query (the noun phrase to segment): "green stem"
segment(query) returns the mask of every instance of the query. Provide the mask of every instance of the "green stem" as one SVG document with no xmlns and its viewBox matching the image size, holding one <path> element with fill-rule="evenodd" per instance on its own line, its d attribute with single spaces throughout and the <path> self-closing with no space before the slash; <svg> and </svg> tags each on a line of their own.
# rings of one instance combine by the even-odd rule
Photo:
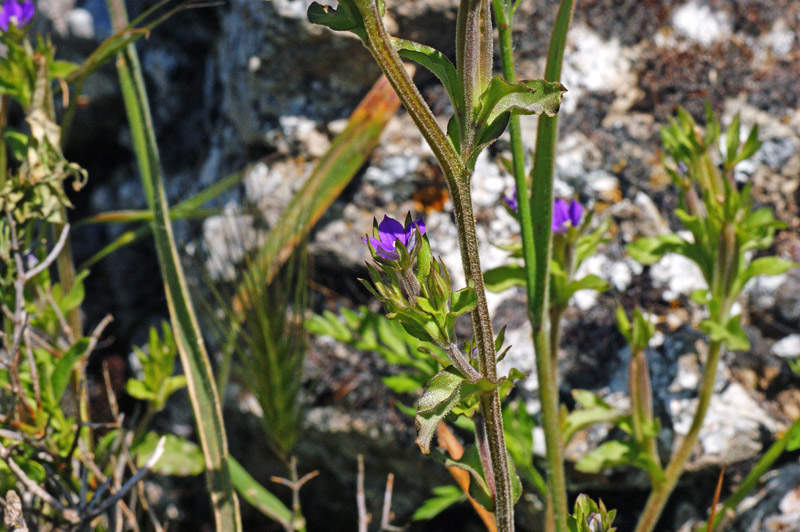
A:
<svg viewBox="0 0 800 532">
<path fill-rule="evenodd" d="M 725 502 L 721 511 L 717 512 L 713 524 L 712 530 L 716 530 L 721 523 L 723 518 L 736 508 L 785 450 L 789 443 L 795 439 L 800 433 L 800 418 L 797 418 L 780 439 L 774 442 L 738 487 L 734 493 Z"/>
<path fill-rule="evenodd" d="M 481 375 L 495 382 L 497 378 L 494 342 L 478 252 L 478 246 L 469 185 L 471 176 L 452 144 L 438 125 L 435 118 L 408 74 L 393 46 L 384 26 L 375 0 L 357 0 L 368 39 L 366 44 L 440 163 L 447 182 L 453 203 L 462 261 L 468 284 L 474 289 L 477 296 L 477 305 L 472 314 L 478 352 L 478 364 Z M 499 392 L 495 391 L 481 397 L 481 409 L 485 422 L 496 487 L 495 512 L 499 532 L 514 531 L 513 503 Z"/>
<path fill-rule="evenodd" d="M 4 136 L 7 120 L 9 97 L 4 94 L 0 96 L 0 187 L 3 186 L 7 178 L 7 150 Z"/>
<path fill-rule="evenodd" d="M 550 324 L 548 319 L 549 289 L 549 271 L 552 247 L 552 234 L 551 225 L 553 197 L 552 193 L 554 161 L 558 132 L 558 118 L 541 115 L 539 119 L 532 177 L 531 218 L 521 222 L 533 226 L 533 249 L 525 252 L 526 265 L 536 265 L 532 295 L 529 299 L 529 317 L 533 330 L 535 352 L 542 408 L 542 422 L 545 434 L 548 474 L 556 531 L 563 532 L 567 530 L 566 520 L 567 514 L 566 480 L 563 463 L 563 442 L 560 430 L 558 387 L 553 377 L 552 358 L 550 347 Z M 574 9 L 574 0 L 561 0 L 549 47 L 545 75 L 547 81 L 558 82 L 560 77 L 567 32 Z"/>
<path fill-rule="evenodd" d="M 704 369 L 701 388 L 698 400 L 698 405 L 690 428 L 671 460 L 665 471 L 665 480 L 661 485 L 655 486 L 649 497 L 644 510 L 634 532 L 652 532 L 655 528 L 659 517 L 683 470 L 686 463 L 690 457 L 694 446 L 697 440 L 713 394 L 714 383 L 721 351 L 721 342 L 715 341 L 710 344 L 707 360 Z"/>
<path fill-rule="evenodd" d="M 153 213 L 152 229 L 159 263 L 163 278 L 167 303 L 182 365 L 187 379 L 187 388 L 196 423 L 206 471 L 206 481 L 217 531 L 237 532 L 242 530 L 238 500 L 233 489 L 221 403 L 214 383 L 211 365 L 188 291 L 173 235 L 157 144 L 141 68 L 135 47 L 131 43 L 117 55 L 117 68 L 133 144 L 148 205 Z M 124 0 L 107 0 L 113 26 L 118 30 L 129 24 Z"/>
<path fill-rule="evenodd" d="M 632 403 L 632 421 L 635 441 L 650 457 L 660 468 L 660 460 L 658 456 L 656 442 L 654 438 L 647 433 L 646 428 L 652 426 L 653 418 L 652 393 L 646 354 L 644 349 L 633 349 L 629 365 L 629 393 Z"/>
<path fill-rule="evenodd" d="M 634 532 L 652 532 L 689 458 L 696 443 L 712 397 L 716 375 L 722 349 L 722 342 L 711 340 L 701 382 L 697 408 L 694 415 L 690 429 L 671 459 L 665 470 L 665 479 L 663 483 L 654 486 Z M 711 278 L 707 280 L 712 292 L 712 299 L 720 303 L 710 308 L 711 319 L 723 325 L 727 322 L 732 301 L 736 294 L 730 294 L 733 272 L 737 266 L 739 250 L 732 221 L 725 221 L 720 231 L 716 258 Z"/>
</svg>

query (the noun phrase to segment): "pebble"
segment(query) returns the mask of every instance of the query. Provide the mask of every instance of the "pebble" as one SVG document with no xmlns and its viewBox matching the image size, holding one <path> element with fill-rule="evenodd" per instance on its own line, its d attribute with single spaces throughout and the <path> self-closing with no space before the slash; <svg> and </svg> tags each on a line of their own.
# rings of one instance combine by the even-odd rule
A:
<svg viewBox="0 0 800 532">
<path fill-rule="evenodd" d="M 728 37 L 732 31 L 731 21 L 725 13 L 712 11 L 708 5 L 693 0 L 674 10 L 672 18 L 672 25 L 679 34 L 704 46 L 709 46 L 715 42 L 720 41 Z"/>
<path fill-rule="evenodd" d="M 690 295 L 693 291 L 707 287 L 705 280 L 696 264 L 685 257 L 669 252 L 650 268 L 650 274 L 655 286 L 663 288 L 662 299 L 668 302 L 677 300 L 680 295 Z"/>
<path fill-rule="evenodd" d="M 772 354 L 781 358 L 791 358 L 800 357 L 800 334 L 792 334 L 783 338 L 774 344 L 770 350 Z"/>
</svg>

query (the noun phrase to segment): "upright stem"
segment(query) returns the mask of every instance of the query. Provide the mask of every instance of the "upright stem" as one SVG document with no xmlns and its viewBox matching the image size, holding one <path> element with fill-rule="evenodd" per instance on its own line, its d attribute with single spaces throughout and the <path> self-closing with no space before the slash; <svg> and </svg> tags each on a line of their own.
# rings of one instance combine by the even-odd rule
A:
<svg viewBox="0 0 800 532">
<path fill-rule="evenodd" d="M 717 370 L 722 348 L 722 342 L 711 340 L 702 378 L 697 407 L 689 431 L 672 457 L 665 471 L 665 481 L 653 488 L 634 532 L 651 532 L 655 529 L 658 519 L 682 472 L 696 443 L 712 397 Z M 707 279 L 714 299 L 720 302 L 719 306 L 711 308 L 711 319 L 721 324 L 725 324 L 729 317 L 730 308 L 734 294 L 730 293 L 732 280 L 737 264 L 739 253 L 733 222 L 725 221 L 720 231 L 717 254 L 711 279 Z"/>
<path fill-rule="evenodd" d="M 566 482 L 563 464 L 563 443 L 560 431 L 558 391 L 550 348 L 551 340 L 546 310 L 548 303 L 547 290 L 551 244 L 552 163 L 557 137 L 557 118 L 549 118 L 542 115 L 539 120 L 533 179 L 534 194 L 531 198 L 525 172 L 519 117 L 512 117 L 509 124 L 514 175 L 517 191 L 517 202 L 526 271 L 526 282 L 529 318 L 532 325 L 543 424 L 546 446 L 548 494 L 547 529 L 565 532 L 567 512 Z M 559 81 L 564 42 L 575 1 L 566 0 L 561 3 L 551 41 L 545 78 L 549 81 Z M 492 0 L 498 28 L 503 74 L 508 82 L 516 81 L 511 37 L 513 13 L 503 0 Z"/>
<path fill-rule="evenodd" d="M 469 185 L 471 176 L 452 144 L 438 125 L 434 116 L 406 71 L 383 25 L 376 0 L 356 0 L 364 22 L 368 40 L 366 44 L 439 161 L 446 178 L 453 203 L 462 261 L 468 284 L 474 289 L 477 296 L 477 305 L 472 314 L 478 352 L 478 364 L 480 373 L 489 380 L 497 380 L 494 341 L 483 282 Z M 504 439 L 500 395 L 496 390 L 481 396 L 480 401 L 492 461 L 493 473 L 496 485 L 495 512 L 499 532 L 514 531 L 513 503 L 507 453 Z"/>
<path fill-rule="evenodd" d="M 651 493 L 634 532 L 653 532 L 662 511 L 680 476 L 697 440 L 712 397 L 717 368 L 721 352 L 721 342 L 715 341 L 710 344 L 708 355 L 703 374 L 702 386 L 698 400 L 698 405 L 689 431 L 674 454 L 665 471 L 665 479 L 663 484 L 655 487 Z"/>
</svg>

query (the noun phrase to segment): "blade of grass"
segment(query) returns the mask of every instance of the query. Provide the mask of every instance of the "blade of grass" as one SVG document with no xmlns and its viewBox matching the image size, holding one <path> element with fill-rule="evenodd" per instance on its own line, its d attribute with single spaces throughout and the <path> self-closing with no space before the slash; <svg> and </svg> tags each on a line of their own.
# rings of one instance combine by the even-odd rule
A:
<svg viewBox="0 0 800 532">
<path fill-rule="evenodd" d="M 232 457 L 229 458 L 231 474 L 231 478 L 237 492 L 249 503 L 263 514 L 280 523 L 285 526 L 291 523 L 292 514 L 289 508 L 285 505 L 275 496 L 260 484 Z"/>
<path fill-rule="evenodd" d="M 205 461 L 207 482 L 217 532 L 241 531 L 241 524 L 238 501 L 231 482 L 227 444 L 222 417 L 221 405 L 215 387 L 210 363 L 186 285 L 173 237 L 157 146 L 149 106 L 137 53 L 130 43 L 117 57 L 117 68 L 140 172 L 148 203 L 155 216 L 152 225 L 159 262 L 162 272 L 173 329 L 187 381 L 187 385 Z M 107 0 L 114 28 L 119 29 L 127 25 L 127 14 L 123 0 Z"/>
<path fill-rule="evenodd" d="M 347 127 L 334 139 L 330 148 L 320 160 L 303 186 L 293 198 L 282 215 L 280 224 L 272 229 L 260 251 L 256 261 L 237 291 L 237 302 L 233 306 L 241 312 L 247 305 L 245 283 L 255 280 L 269 283 L 300 241 L 310 232 L 314 225 L 352 179 L 377 145 L 381 133 L 391 117 L 396 113 L 400 103 L 394 91 L 385 78 L 381 77 L 350 116 Z"/>
<path fill-rule="evenodd" d="M 106 211 L 81 220 L 76 226 L 83 225 L 97 224 L 116 223 L 152 222 L 154 218 L 153 212 L 149 210 L 119 210 L 117 211 Z M 220 209 L 185 209 L 176 207 L 169 209 L 169 216 L 172 221 L 203 218 L 220 213 Z"/>
<path fill-rule="evenodd" d="M 113 241 L 104 247 L 84 262 L 77 268 L 79 273 L 89 268 L 110 254 L 147 236 L 151 233 L 151 229 L 150 225 L 146 225 L 133 230 L 124 232 Z"/>
<path fill-rule="evenodd" d="M 535 272 L 534 284 L 528 287 L 528 311 L 533 330 L 537 373 L 542 411 L 542 422 L 545 434 L 549 492 L 548 504 L 552 504 L 556 532 L 567 532 L 567 503 L 566 482 L 563 463 L 563 442 L 560 431 L 558 384 L 552 376 L 558 346 L 549 346 L 548 299 L 548 287 L 552 240 L 551 222 L 553 199 L 553 170 L 558 131 L 558 115 L 551 117 L 542 114 L 538 121 L 536 145 L 531 181 L 530 208 L 525 219 L 520 216 L 520 224 L 532 227 L 532 234 L 527 230 L 528 242 L 523 241 L 523 250 L 526 267 Z M 552 82 L 559 81 L 568 31 L 575 5 L 575 0 L 561 0 L 551 36 L 545 72 L 545 79 Z M 518 188 L 519 204 L 528 201 L 527 187 Z"/>
<path fill-rule="evenodd" d="M 800 418 L 797 418 L 786 431 L 781 438 L 774 442 L 749 473 L 730 497 L 725 502 L 721 510 L 714 517 L 713 514 L 710 520 L 714 525 L 709 530 L 717 530 L 720 526 L 724 517 L 735 511 L 738 506 L 741 502 L 754 487 L 773 464 L 785 451 L 789 443 L 796 440 L 800 435 Z"/>
</svg>

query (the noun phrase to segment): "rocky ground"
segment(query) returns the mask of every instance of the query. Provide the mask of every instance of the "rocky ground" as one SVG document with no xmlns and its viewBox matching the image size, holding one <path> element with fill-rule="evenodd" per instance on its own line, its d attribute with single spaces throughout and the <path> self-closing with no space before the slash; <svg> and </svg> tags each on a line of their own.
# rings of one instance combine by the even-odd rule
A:
<svg viewBox="0 0 800 532">
<path fill-rule="evenodd" d="M 579 292 L 565 318 L 560 365 L 564 401 L 573 388 L 592 389 L 622 407 L 628 351 L 614 324 L 613 309 L 619 302 L 642 305 L 658 316 L 659 330 L 648 352 L 658 415 L 665 426 L 659 439 L 663 453 L 688 429 L 705 343 L 696 329 L 700 314 L 688 296 L 703 280 L 683 258 L 672 255 L 645 269 L 625 255 L 626 242 L 679 227 L 672 213 L 677 201 L 660 163 L 658 130 L 680 104 L 699 117 L 707 97 L 726 125 L 740 112 L 745 128 L 758 123 L 764 145 L 752 161 L 739 166 L 737 178 L 754 182 L 753 201 L 772 207 L 788 228 L 779 233 L 772 249 L 785 258 L 800 261 L 800 33 L 800 3 L 789 0 L 579 0 L 566 53 L 563 81 L 568 88 L 561 114 L 561 140 L 556 166 L 556 194 L 577 197 L 615 222 L 614 238 L 584 268 L 608 280 L 614 289 L 601 296 Z M 306 0 L 231 0 L 223 5 L 181 13 L 140 45 L 173 202 L 268 154 L 271 159 L 253 168 L 241 188 L 221 199 L 231 212 L 244 200 L 257 204 L 270 225 L 379 73 L 359 41 L 306 23 Z M 312 530 L 353 529 L 355 454 L 367 455 L 368 488 L 377 505 L 387 472 L 397 474 L 395 510 L 402 524 L 428 494 L 426 485 L 448 482 L 444 468 L 422 459 L 413 444 L 413 427 L 403 418 L 377 377 L 392 372 L 378 357 L 316 339 L 307 359 L 309 405 L 306 436 L 297 451 L 302 469 L 322 469 L 303 496 Z M 664 531 L 686 530 L 707 511 L 721 465 L 728 464 L 726 490 L 733 486 L 788 423 L 800 414 L 800 381 L 783 360 L 800 354 L 800 269 L 750 283 L 739 303 L 752 345 L 750 352 L 726 353 L 698 450 L 661 526 Z M 443 257 L 459 286 L 463 284 L 450 206 L 440 170 L 407 115 L 401 111 L 389 124 L 371 160 L 316 227 L 310 246 L 316 269 L 315 282 L 325 287 L 316 309 L 369 302 L 357 281 L 368 253 L 358 239 L 370 229 L 373 216 L 424 213 L 434 251 Z M 90 170 L 91 185 L 76 201 L 80 214 L 143 206 L 144 200 L 130 160 L 130 145 L 113 70 L 107 70 L 85 86 L 91 103 L 80 112 L 69 154 Z M 122 251 L 93 270 L 86 309 L 90 322 L 111 311 L 115 316 L 115 344 L 105 356 L 121 356 L 131 343 L 141 343 L 148 326 L 166 315 L 152 248 L 142 245 Z M 502 206 L 501 196 L 512 191 L 513 181 L 496 161 L 508 147 L 504 138 L 479 160 L 473 188 L 485 269 L 505 262 L 505 253 L 494 246 L 516 238 L 517 224 Z M 796 530 L 800 521 L 800 467 L 797 453 L 786 455 L 747 503 L 749 509 L 731 526 L 730 531 Z M 41 0 L 39 29 L 55 31 L 62 54 L 77 59 L 110 32 L 102 1 Z M 392 33 L 433 45 L 451 55 L 457 0 L 387 2 Z M 522 1 L 514 41 L 521 76 L 540 78 L 556 2 Z M 630 530 L 647 493 L 642 476 L 616 471 L 596 477 L 570 474 L 572 484 L 620 509 L 619 530 Z M 253 403 L 233 385 L 228 401 L 232 453 L 253 458 L 248 464 L 262 481 L 276 472 L 246 405 Z M 508 325 L 511 350 L 506 365 L 530 371 L 532 355 L 522 291 L 512 291 L 490 298 L 497 326 Z M 198 242 L 212 254 L 228 254 L 226 226 L 248 236 L 240 218 L 210 218 L 201 226 L 177 224 L 182 243 Z M 121 227 L 84 228 L 75 245 L 80 261 L 119 233 Z M 449 112 L 446 94 L 422 71 L 416 76 L 432 108 L 445 120 Z M 412 525 L 413 530 L 481 530 L 478 523 L 456 523 L 456 512 L 427 525 Z M 584 433 L 566 452 L 574 460 L 607 435 L 607 427 Z M 519 507 L 526 530 L 537 530 L 537 502 L 526 498 Z M 520 392 L 533 413 L 537 410 L 535 378 L 528 378 Z M 191 428 L 191 420 L 178 409 L 165 423 Z M 522 118 L 527 145 L 533 146 L 536 120 Z M 249 512 L 252 529 L 267 527 Z M 191 512 L 178 508 L 192 530 Z M 138 0 L 129 7 L 134 14 L 144 6 Z M 90 295 L 100 290 L 106 295 L 99 302 Z"/>
</svg>

